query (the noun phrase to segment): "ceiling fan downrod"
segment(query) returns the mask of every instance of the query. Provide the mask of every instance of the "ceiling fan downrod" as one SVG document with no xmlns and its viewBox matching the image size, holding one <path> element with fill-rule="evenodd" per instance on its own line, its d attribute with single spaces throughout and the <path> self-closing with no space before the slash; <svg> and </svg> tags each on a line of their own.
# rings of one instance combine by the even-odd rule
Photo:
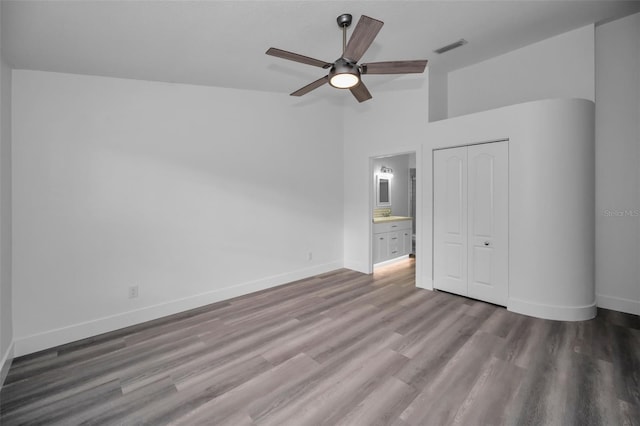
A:
<svg viewBox="0 0 640 426">
<path fill-rule="evenodd" d="M 352 21 L 352 15 L 350 14 L 343 14 L 337 17 L 337 23 L 340 28 L 342 28 L 343 34 L 343 53 L 342 51 L 343 57 L 346 50 L 347 36 L 347 28 L 351 25 Z"/>
</svg>

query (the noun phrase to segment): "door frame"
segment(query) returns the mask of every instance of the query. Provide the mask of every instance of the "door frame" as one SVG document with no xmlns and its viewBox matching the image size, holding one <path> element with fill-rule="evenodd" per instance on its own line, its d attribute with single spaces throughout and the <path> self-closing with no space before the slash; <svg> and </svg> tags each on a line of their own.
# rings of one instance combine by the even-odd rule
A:
<svg viewBox="0 0 640 426">
<path fill-rule="evenodd" d="M 434 181 L 433 168 L 433 152 L 437 150 L 490 143 L 499 142 L 511 142 L 509 137 L 495 135 L 498 137 L 482 140 L 476 140 L 470 139 L 462 140 L 458 139 L 450 140 L 428 140 L 423 145 L 421 161 L 417 160 L 417 165 L 420 165 L 424 173 L 419 173 L 416 171 L 421 186 L 418 186 L 421 193 L 421 209 L 420 218 L 423 226 L 419 226 L 420 234 L 419 240 L 430 242 L 421 246 L 422 250 L 422 266 L 420 270 L 422 274 L 420 278 L 421 288 L 432 290 L 434 289 L 434 241 L 433 236 L 434 224 L 433 205 L 434 189 L 433 185 Z"/>
</svg>

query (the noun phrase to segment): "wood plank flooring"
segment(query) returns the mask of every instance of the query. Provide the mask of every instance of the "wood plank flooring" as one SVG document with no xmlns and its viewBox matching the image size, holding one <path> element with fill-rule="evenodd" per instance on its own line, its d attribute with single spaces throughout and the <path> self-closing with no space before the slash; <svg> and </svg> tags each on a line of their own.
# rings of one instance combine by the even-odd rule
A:
<svg viewBox="0 0 640 426">
<path fill-rule="evenodd" d="M 75 424 L 110 425 L 397 425 L 640 425 L 640 317 L 600 309 L 597 319 L 574 323 L 541 320 L 515 314 L 496 306 L 440 292 L 415 289 L 413 259 L 366 274 L 340 270 L 15 359 L 0 394 L 0 421 L 1 425 Z"/>
</svg>

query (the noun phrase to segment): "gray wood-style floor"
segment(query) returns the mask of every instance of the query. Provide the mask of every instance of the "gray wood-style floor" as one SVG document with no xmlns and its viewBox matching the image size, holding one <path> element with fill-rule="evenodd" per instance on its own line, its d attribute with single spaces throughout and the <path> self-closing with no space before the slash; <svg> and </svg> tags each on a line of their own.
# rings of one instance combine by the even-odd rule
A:
<svg viewBox="0 0 640 426">
<path fill-rule="evenodd" d="M 415 289 L 412 259 L 378 271 L 372 276 L 341 270 L 286 285 L 15 359 L 0 394 L 1 425 L 74 424 L 285 425 L 563 425 L 640 425 L 640 317 L 600 309 L 597 319 L 575 323 L 541 320 L 515 314 L 495 306 L 444 293 Z"/>
</svg>

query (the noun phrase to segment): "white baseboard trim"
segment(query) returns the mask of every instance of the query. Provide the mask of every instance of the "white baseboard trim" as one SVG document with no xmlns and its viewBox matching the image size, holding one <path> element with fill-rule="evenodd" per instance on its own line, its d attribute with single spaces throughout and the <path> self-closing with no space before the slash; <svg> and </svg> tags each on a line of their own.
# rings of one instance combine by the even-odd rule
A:
<svg viewBox="0 0 640 426">
<path fill-rule="evenodd" d="M 14 357 L 14 343 L 13 340 L 3 355 L 0 364 L 0 389 L 3 385 L 11 365 L 12 361 Z"/>
<path fill-rule="evenodd" d="M 93 320 L 14 339 L 15 347 L 15 356 L 20 356 L 115 330 L 170 315 L 251 293 L 285 284 L 312 276 L 339 269 L 343 267 L 343 261 L 336 261 L 319 265 L 232 286 L 168 302 Z"/>
<path fill-rule="evenodd" d="M 596 294 L 596 298 L 597 306 L 603 308 L 617 311 L 631 314 L 640 315 L 640 300 L 633 300 L 599 294 Z"/>
<path fill-rule="evenodd" d="M 355 261 L 351 260 L 345 260 L 344 263 L 344 268 L 346 268 L 354 271 L 359 272 L 366 274 L 370 274 L 372 273 L 371 266 L 364 262 Z"/>
<path fill-rule="evenodd" d="M 582 321 L 591 319 L 595 317 L 597 312 L 595 300 L 592 304 L 581 306 L 565 306 L 557 305 L 539 304 L 519 299 L 509 298 L 507 305 L 507 310 L 517 313 L 539 318 L 546 319 L 564 321 Z"/>
</svg>

